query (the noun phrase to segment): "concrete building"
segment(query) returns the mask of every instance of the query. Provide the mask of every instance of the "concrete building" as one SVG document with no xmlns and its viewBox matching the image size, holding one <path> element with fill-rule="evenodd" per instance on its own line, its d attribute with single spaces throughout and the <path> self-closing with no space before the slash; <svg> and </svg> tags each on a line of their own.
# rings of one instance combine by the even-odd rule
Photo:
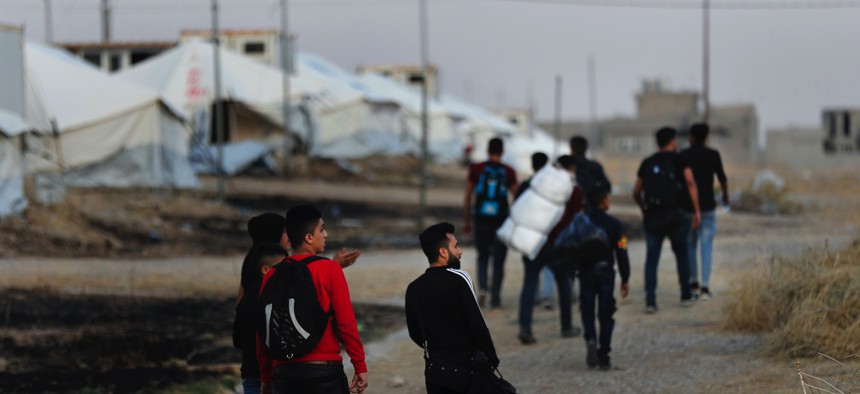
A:
<svg viewBox="0 0 860 394">
<path fill-rule="evenodd" d="M 107 72 L 114 72 L 129 68 L 134 65 L 160 53 L 175 46 L 177 42 L 167 41 L 146 41 L 142 42 L 91 42 L 69 43 L 56 43 L 56 45 L 63 48 Z"/>
<path fill-rule="evenodd" d="M 231 30 L 221 30 L 219 36 L 219 40 L 222 47 L 244 55 L 249 58 L 256 60 L 273 67 L 281 67 L 280 39 L 278 30 L 272 29 L 233 29 Z M 211 40 L 212 35 L 211 30 L 183 30 L 180 34 L 180 42 L 185 42 L 196 39 Z"/>
<path fill-rule="evenodd" d="M 825 134 L 823 144 L 824 151 L 828 154 L 838 155 L 854 153 L 860 153 L 860 109 L 856 108 L 830 108 L 822 110 L 822 124 Z"/>
<path fill-rule="evenodd" d="M 423 70 L 421 66 L 399 65 L 359 65 L 356 72 L 360 74 L 369 73 L 374 73 L 382 75 L 399 83 L 420 91 L 423 83 Z M 428 68 L 428 93 L 430 97 L 438 97 L 438 69 L 431 64 Z"/>
<path fill-rule="evenodd" d="M 593 125 L 586 122 L 566 122 L 562 124 L 561 138 L 567 138 L 578 133 L 589 139 L 592 149 L 602 155 L 644 157 L 657 149 L 654 134 L 660 127 L 669 126 L 679 131 L 679 147 L 686 147 L 689 127 L 702 119 L 698 92 L 668 90 L 664 81 L 648 80 L 643 82 L 642 89 L 635 97 L 637 108 L 636 116 L 632 118 L 623 117 L 600 120 Z M 753 105 L 711 105 L 709 124 L 711 129 L 709 144 L 720 151 L 725 159 L 745 163 L 751 163 L 759 161 L 760 151 L 758 140 L 758 119 Z M 547 122 L 539 125 L 548 130 L 553 130 L 553 123 Z"/>
</svg>

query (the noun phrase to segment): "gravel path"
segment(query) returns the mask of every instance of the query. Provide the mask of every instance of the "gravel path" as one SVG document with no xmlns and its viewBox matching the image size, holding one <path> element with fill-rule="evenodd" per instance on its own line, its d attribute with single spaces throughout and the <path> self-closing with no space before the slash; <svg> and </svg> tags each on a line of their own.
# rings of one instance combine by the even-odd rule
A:
<svg viewBox="0 0 860 394">
<path fill-rule="evenodd" d="M 585 364 L 585 347 L 582 339 L 561 339 L 557 311 L 536 310 L 534 327 L 537 344 L 523 347 L 516 339 L 517 327 L 516 305 L 522 278 L 522 264 L 518 255 L 511 253 L 507 259 L 502 309 L 486 311 L 485 316 L 501 358 L 501 372 L 524 393 L 567 393 L 587 390 L 600 393 L 707 393 L 740 392 L 800 393 L 793 361 L 765 359 L 755 356 L 761 341 L 758 337 L 731 334 L 720 331 L 722 303 L 732 277 L 745 274 L 751 265 L 774 254 L 795 256 L 809 247 L 821 247 L 826 236 L 834 249 L 852 237 L 853 231 L 808 225 L 805 219 L 766 219 L 736 215 L 722 215 L 716 245 L 712 288 L 715 298 L 686 308 L 680 306 L 673 258 L 667 242 L 660 264 L 658 298 L 661 309 L 655 316 L 643 314 L 644 286 L 642 280 L 645 248 L 641 241 L 630 242 L 632 268 L 631 297 L 619 301 L 612 355 L 615 368 L 608 372 L 590 371 Z M 32 286 L 49 285 L 77 292 L 178 296 L 192 294 L 231 294 L 235 292 L 241 256 L 181 258 L 161 260 L 45 259 L 36 258 L 0 260 L 0 286 Z M 426 268 L 426 261 L 419 250 L 405 251 L 365 251 L 358 264 L 346 271 L 354 300 L 402 305 L 406 285 Z M 421 350 L 412 343 L 403 330 L 392 334 L 387 340 L 367 345 L 370 386 L 368 393 L 423 393 L 423 365 Z M 463 257 L 464 267 L 475 276 L 473 250 L 466 249 Z"/>
</svg>

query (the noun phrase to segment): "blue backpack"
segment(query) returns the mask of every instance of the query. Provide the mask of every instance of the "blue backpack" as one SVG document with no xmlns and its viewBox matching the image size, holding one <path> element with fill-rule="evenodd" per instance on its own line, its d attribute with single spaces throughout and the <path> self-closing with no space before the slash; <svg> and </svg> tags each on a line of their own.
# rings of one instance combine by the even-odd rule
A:
<svg viewBox="0 0 860 394">
<path fill-rule="evenodd" d="M 580 270 L 585 270 L 597 263 L 606 260 L 611 251 L 609 239 L 604 229 L 596 225 L 586 213 L 579 213 L 574 216 L 573 220 L 557 237 L 553 246 L 558 264 L 571 264 Z"/>
<path fill-rule="evenodd" d="M 503 218 L 507 216 L 509 207 L 508 204 L 507 174 L 503 165 L 496 163 L 488 163 L 481 174 L 478 181 L 475 185 L 475 194 L 476 198 L 474 214 L 475 216 L 487 218 Z"/>
</svg>

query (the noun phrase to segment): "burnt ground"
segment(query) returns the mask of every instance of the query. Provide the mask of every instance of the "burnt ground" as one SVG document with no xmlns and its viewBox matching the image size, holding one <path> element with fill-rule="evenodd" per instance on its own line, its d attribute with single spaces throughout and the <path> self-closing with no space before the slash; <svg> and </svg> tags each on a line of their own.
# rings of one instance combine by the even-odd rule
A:
<svg viewBox="0 0 860 394">
<path fill-rule="evenodd" d="M 232 297 L 175 299 L 111 296 L 70 295 L 54 292 L 48 289 L 5 289 L 0 292 L 2 312 L 0 331 L 0 392 L 37 393 L 95 390 L 99 392 L 157 392 L 172 386 L 208 378 L 217 379 L 232 368 L 234 373 L 241 359 L 239 351 L 232 347 L 231 337 L 233 310 L 236 301 Z M 379 339 L 402 325 L 403 311 L 400 307 L 354 304 L 364 342 Z"/>
</svg>

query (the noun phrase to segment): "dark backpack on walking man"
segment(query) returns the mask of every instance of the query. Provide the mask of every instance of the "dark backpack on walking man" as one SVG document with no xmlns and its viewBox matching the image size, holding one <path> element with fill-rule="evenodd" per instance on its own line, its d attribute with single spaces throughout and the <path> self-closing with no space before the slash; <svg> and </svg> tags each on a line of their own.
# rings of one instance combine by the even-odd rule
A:
<svg viewBox="0 0 860 394">
<path fill-rule="evenodd" d="M 332 311 L 326 312 L 319 303 L 313 279 L 307 265 L 325 258 L 318 256 L 310 256 L 298 262 L 289 257 L 272 268 L 275 272 L 269 279 L 262 291 L 259 305 L 261 309 L 260 313 L 262 320 L 260 338 L 269 356 L 275 359 L 289 360 L 305 355 L 316 347 L 327 327 Z"/>
<path fill-rule="evenodd" d="M 478 217 L 503 219 L 508 214 L 508 201 L 507 176 L 505 168 L 501 164 L 495 163 L 487 163 L 478 181 L 475 185 L 475 192 L 476 198 L 474 215 Z"/>
<path fill-rule="evenodd" d="M 561 232 L 555 241 L 554 248 L 558 264 L 573 264 L 575 269 L 581 271 L 587 271 L 597 263 L 606 259 L 611 250 L 609 238 L 604 229 L 596 225 L 586 213 L 580 212 L 575 215 L 572 222 Z"/>
<path fill-rule="evenodd" d="M 679 212 L 680 205 L 678 196 L 681 191 L 681 182 L 678 177 L 675 165 L 675 155 L 660 155 L 659 160 L 655 157 L 650 160 L 642 177 L 642 182 L 644 193 L 643 213 L 644 217 L 644 226 L 647 231 L 658 233 L 664 233 L 672 229 L 678 224 L 680 219 Z"/>
</svg>

